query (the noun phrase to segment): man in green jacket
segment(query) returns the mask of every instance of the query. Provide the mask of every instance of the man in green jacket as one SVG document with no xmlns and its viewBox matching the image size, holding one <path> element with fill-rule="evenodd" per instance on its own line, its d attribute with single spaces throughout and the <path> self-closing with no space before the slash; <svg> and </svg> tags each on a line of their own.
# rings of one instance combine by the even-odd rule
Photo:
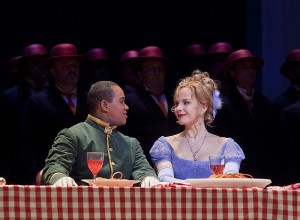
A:
<svg viewBox="0 0 300 220">
<path fill-rule="evenodd" d="M 116 126 L 121 126 L 126 124 L 128 107 L 125 102 L 125 96 L 123 90 L 116 83 L 109 81 L 99 81 L 92 85 L 88 93 L 87 103 L 89 109 L 89 113 L 86 120 L 71 127 L 63 129 L 57 136 L 45 161 L 45 166 L 43 170 L 42 179 L 42 184 L 61 186 L 74 186 L 82 184 L 81 179 L 93 179 L 92 174 L 87 165 L 86 153 L 92 151 L 99 151 L 104 152 L 104 164 L 97 176 L 104 178 L 112 178 L 115 172 L 121 172 L 124 179 L 128 179 L 141 180 L 141 187 L 150 187 L 159 182 L 157 176 L 153 167 L 149 164 L 137 139 L 124 135 L 116 130 Z"/>
</svg>

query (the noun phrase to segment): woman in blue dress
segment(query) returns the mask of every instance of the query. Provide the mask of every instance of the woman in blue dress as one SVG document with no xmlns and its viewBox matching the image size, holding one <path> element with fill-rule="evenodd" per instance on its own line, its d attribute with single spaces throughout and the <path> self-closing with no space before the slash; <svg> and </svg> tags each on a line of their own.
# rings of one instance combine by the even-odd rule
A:
<svg viewBox="0 0 300 220">
<path fill-rule="evenodd" d="M 184 126 L 184 130 L 180 133 L 170 136 L 162 136 L 155 142 L 150 151 L 151 157 L 159 178 L 161 182 L 185 182 L 186 179 L 197 178 L 207 178 L 211 176 L 212 172 L 210 168 L 208 159 L 209 155 L 225 155 L 226 161 L 223 173 L 239 173 L 240 164 L 245 157 L 243 151 L 237 143 L 231 138 L 222 137 L 212 134 L 207 131 L 206 126 L 211 124 L 213 120 L 217 110 L 221 108 L 222 103 L 219 94 L 218 86 L 217 82 L 210 78 L 209 73 L 195 70 L 192 75 L 181 80 L 175 89 L 174 98 L 174 105 L 172 109 L 177 118 L 179 124 Z"/>
</svg>

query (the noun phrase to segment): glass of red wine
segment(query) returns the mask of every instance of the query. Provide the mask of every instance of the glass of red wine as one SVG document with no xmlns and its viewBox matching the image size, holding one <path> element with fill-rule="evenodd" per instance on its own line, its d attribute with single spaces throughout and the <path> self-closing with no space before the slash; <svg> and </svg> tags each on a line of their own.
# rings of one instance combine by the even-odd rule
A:
<svg viewBox="0 0 300 220">
<path fill-rule="evenodd" d="M 212 155 L 210 156 L 209 157 L 209 161 L 210 169 L 212 170 L 213 174 L 217 175 L 219 174 L 223 174 L 223 171 L 225 167 L 225 156 L 223 155 Z"/>
<path fill-rule="evenodd" d="M 102 152 L 87 152 L 87 164 L 89 168 L 93 175 L 93 179 L 96 180 L 97 175 L 102 167 L 104 159 L 104 153 Z"/>
</svg>

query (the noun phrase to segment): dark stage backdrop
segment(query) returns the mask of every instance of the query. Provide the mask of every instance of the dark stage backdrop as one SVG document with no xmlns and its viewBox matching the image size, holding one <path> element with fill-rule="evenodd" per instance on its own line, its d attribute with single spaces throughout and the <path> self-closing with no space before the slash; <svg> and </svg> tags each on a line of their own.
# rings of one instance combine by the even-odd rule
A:
<svg viewBox="0 0 300 220">
<path fill-rule="evenodd" d="M 129 49 L 140 49 L 145 46 L 154 45 L 160 46 L 168 57 L 177 62 L 181 60 L 185 47 L 192 43 L 201 43 L 208 46 L 218 41 L 228 41 L 237 49 L 245 47 L 245 2 L 241 0 L 222 1 L 216 0 L 190 0 L 186 1 L 160 0 L 145 1 L 137 0 L 121 0 L 117 1 L 111 0 L 86 1 L 46 0 L 39 1 L 25 0 L 12 1 L 1 2 L 0 25 L 1 30 L 0 55 L 1 81 L 5 82 L 6 69 L 8 60 L 13 56 L 21 54 L 23 48 L 32 43 L 42 43 L 50 50 L 55 44 L 68 42 L 76 45 L 80 53 L 85 54 L 91 47 L 102 47 L 107 49 L 112 58 L 118 61 L 122 53 Z"/>
</svg>

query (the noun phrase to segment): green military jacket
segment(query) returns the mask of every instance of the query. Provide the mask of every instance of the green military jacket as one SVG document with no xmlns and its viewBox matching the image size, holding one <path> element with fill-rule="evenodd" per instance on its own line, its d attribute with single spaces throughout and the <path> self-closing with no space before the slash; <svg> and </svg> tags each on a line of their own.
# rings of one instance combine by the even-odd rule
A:
<svg viewBox="0 0 300 220">
<path fill-rule="evenodd" d="M 157 177 L 154 169 L 148 162 L 139 143 L 136 138 L 129 137 L 111 128 L 105 123 L 89 115 L 85 122 L 79 123 L 69 128 L 63 129 L 57 136 L 45 161 L 45 165 L 43 172 L 42 182 L 45 184 L 53 184 L 60 178 L 66 176 L 70 176 L 81 186 L 81 179 L 91 179 L 93 178 L 92 174 L 87 165 L 86 152 L 93 151 L 101 151 L 105 153 L 103 166 L 98 174 L 98 177 L 109 178 L 116 172 L 122 172 L 124 179 L 132 179 L 141 181 L 147 176 Z"/>
</svg>

